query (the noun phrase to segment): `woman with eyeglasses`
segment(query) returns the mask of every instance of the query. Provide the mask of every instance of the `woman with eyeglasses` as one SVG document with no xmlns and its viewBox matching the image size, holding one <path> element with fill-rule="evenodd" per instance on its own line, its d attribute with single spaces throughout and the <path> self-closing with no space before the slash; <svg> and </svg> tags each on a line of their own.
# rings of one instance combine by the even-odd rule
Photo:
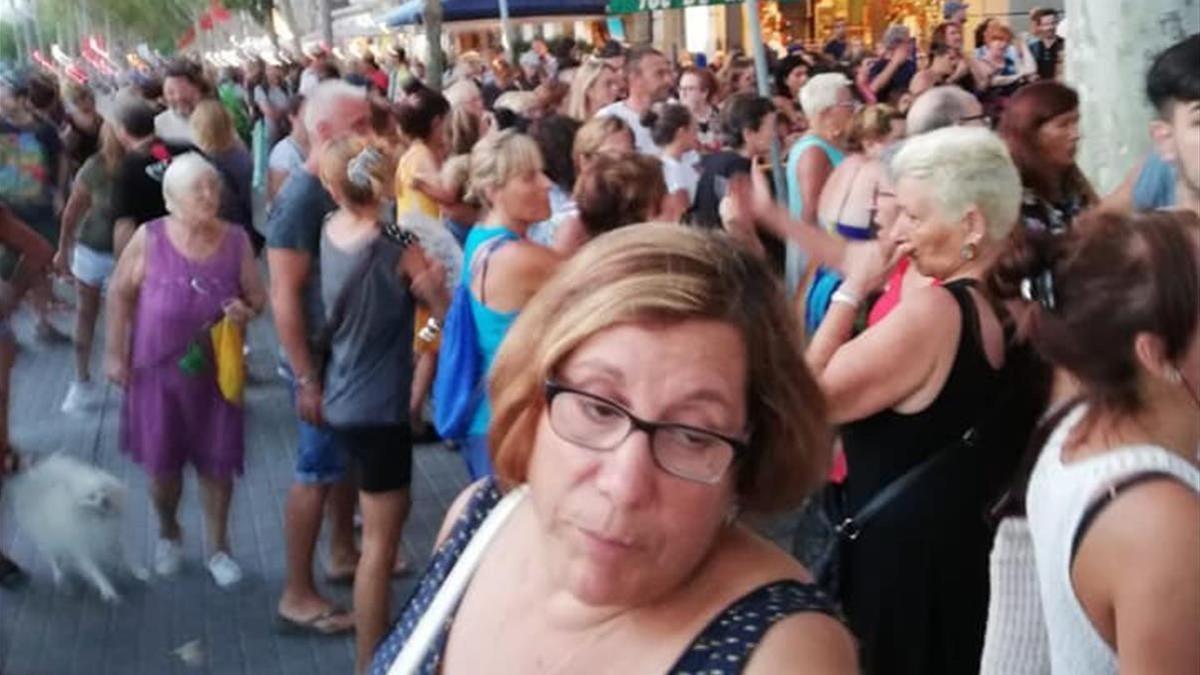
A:
<svg viewBox="0 0 1200 675">
<path fill-rule="evenodd" d="M 803 365 L 797 330 L 780 285 L 757 259 L 719 234 L 669 225 L 638 225 L 603 234 L 582 250 L 525 306 L 494 362 L 489 381 L 494 413 L 489 434 L 497 476 L 471 485 L 450 507 L 430 569 L 377 654 L 371 673 L 383 675 L 396 660 L 402 672 L 529 673 L 614 672 L 707 673 L 857 672 L 853 640 L 805 569 L 741 523 L 742 513 L 768 513 L 797 506 L 826 471 L 830 448 L 821 395 Z M 451 566 L 474 565 L 465 589 L 446 573 Z M 436 629 L 425 642 L 423 619 Z M 454 610 L 436 612 L 448 600 Z"/>
</svg>

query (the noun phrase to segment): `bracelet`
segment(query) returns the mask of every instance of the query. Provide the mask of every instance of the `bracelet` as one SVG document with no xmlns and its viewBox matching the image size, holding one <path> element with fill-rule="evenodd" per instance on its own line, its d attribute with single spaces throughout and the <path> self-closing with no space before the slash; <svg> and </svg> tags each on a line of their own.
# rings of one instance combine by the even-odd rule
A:
<svg viewBox="0 0 1200 675">
<path fill-rule="evenodd" d="M 861 304 L 861 298 L 855 293 L 851 291 L 840 288 L 833 293 L 830 299 L 830 304 L 838 303 L 847 305 L 855 309 L 859 308 Z"/>
<path fill-rule="evenodd" d="M 300 388 L 305 388 L 317 384 L 316 378 L 311 372 L 295 379 Z"/>
<path fill-rule="evenodd" d="M 418 339 L 422 341 L 430 343 L 434 341 L 440 331 L 441 327 L 436 318 L 430 317 L 422 328 L 418 333 Z"/>
</svg>

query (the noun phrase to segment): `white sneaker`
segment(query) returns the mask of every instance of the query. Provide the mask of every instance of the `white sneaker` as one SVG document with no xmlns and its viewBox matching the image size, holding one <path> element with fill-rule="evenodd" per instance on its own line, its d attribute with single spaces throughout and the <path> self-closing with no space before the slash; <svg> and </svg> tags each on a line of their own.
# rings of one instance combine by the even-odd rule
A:
<svg viewBox="0 0 1200 675">
<path fill-rule="evenodd" d="M 159 539 L 156 544 L 154 555 L 154 570 L 160 576 L 173 576 L 178 573 L 182 563 L 182 543 L 166 539 Z"/>
<path fill-rule="evenodd" d="M 91 382 L 71 381 L 68 390 L 61 407 L 62 412 L 68 414 L 82 414 L 93 408 L 98 401 L 98 395 L 99 391 L 95 384 Z"/>
<path fill-rule="evenodd" d="M 211 557 L 208 563 L 208 569 L 217 586 L 223 589 L 229 588 L 241 581 L 243 574 L 241 568 L 233 558 L 223 551 L 219 551 Z"/>
</svg>

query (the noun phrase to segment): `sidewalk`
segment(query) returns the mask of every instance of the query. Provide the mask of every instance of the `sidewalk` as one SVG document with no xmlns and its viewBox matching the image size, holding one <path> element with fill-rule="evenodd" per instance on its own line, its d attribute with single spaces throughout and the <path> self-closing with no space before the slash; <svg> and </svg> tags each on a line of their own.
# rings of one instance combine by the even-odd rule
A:
<svg viewBox="0 0 1200 675">
<path fill-rule="evenodd" d="M 250 383 L 247 392 L 246 473 L 236 484 L 230 531 L 233 552 L 246 573 L 242 585 L 229 593 L 215 587 L 202 563 L 202 524 L 194 474 L 187 473 L 181 515 L 185 536 L 185 566 L 178 579 L 123 583 L 121 604 L 105 605 L 90 586 L 69 583 L 56 592 L 46 563 L 37 557 L 26 538 L 14 531 L 5 505 L 0 518 L 0 546 L 33 574 L 32 584 L 18 592 L 0 591 L 0 673 L 7 675 L 139 675 L 196 674 L 295 675 L 351 673 L 353 661 L 352 639 L 280 636 L 273 631 L 272 618 L 282 583 L 284 562 L 283 507 L 291 476 L 296 426 L 285 387 L 274 374 L 275 335 L 269 319 L 263 318 L 251 327 Z M 35 344 L 27 314 L 14 322 L 21 346 L 13 381 L 11 420 L 13 444 L 28 456 L 61 450 L 86 459 L 120 477 L 129 487 L 124 539 L 133 557 L 149 566 L 156 528 L 143 473 L 116 449 L 119 390 L 107 388 L 104 409 L 77 419 L 58 412 L 72 372 L 72 344 Z M 417 569 L 423 569 L 446 507 L 467 481 L 459 456 L 431 445 L 416 450 L 413 476 L 414 504 L 404 535 L 405 550 Z M 394 607 L 406 598 L 416 577 L 409 576 L 393 584 Z M 326 587 L 332 600 L 349 606 L 350 587 Z M 93 358 L 93 377 L 101 375 L 99 344 Z M 202 663 L 186 662 L 180 655 L 200 655 Z M 58 323 L 66 329 L 71 319 L 62 315 Z"/>
</svg>

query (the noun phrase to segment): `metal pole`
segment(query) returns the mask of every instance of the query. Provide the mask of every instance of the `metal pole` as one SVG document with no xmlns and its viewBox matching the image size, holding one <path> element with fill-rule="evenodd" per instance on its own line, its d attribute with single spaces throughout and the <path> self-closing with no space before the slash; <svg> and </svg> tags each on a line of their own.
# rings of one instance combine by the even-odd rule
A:
<svg viewBox="0 0 1200 675">
<path fill-rule="evenodd" d="M 765 48 L 762 35 L 759 0 L 745 0 L 748 17 L 758 91 L 759 95 L 769 99 L 771 95 Z M 772 142 L 770 157 L 772 175 L 776 199 L 781 200 L 786 198 L 787 191 L 784 173 L 781 163 L 781 150 L 779 141 L 776 137 Z M 786 279 L 788 291 L 794 291 L 799 282 L 799 249 L 788 241 L 787 246 Z"/>
<path fill-rule="evenodd" d="M 510 29 L 509 13 L 507 0 L 498 0 L 502 35 L 501 34 L 502 46 L 507 58 L 511 64 L 516 64 L 516 55 L 513 51 L 513 46 L 511 38 Z"/>
</svg>

